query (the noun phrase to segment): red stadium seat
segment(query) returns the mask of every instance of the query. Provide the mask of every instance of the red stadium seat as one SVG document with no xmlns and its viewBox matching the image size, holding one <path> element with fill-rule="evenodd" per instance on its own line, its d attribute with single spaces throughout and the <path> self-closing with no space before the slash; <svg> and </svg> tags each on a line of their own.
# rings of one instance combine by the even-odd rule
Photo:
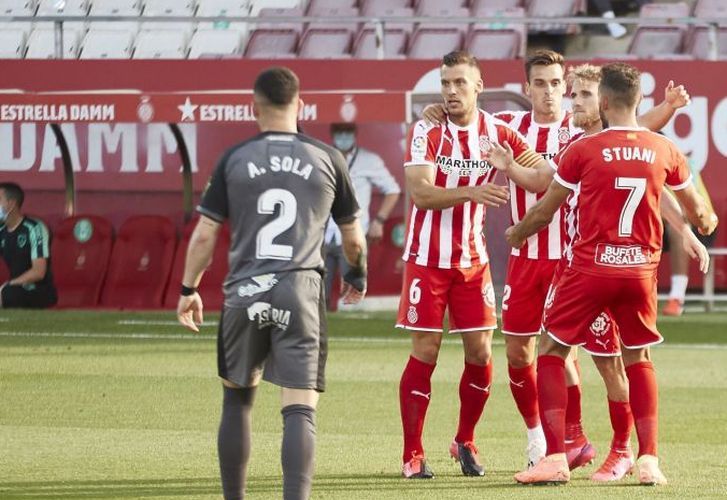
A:
<svg viewBox="0 0 727 500">
<path fill-rule="evenodd" d="M 521 7 L 524 3 L 520 0 L 473 0 L 471 3 L 471 11 L 473 16 L 478 16 L 483 9 L 507 9 Z"/>
<path fill-rule="evenodd" d="M 420 0 L 416 10 L 418 16 L 429 16 L 445 18 L 450 17 L 462 17 L 467 18 L 470 14 L 469 9 L 460 5 L 455 2 L 451 5 L 443 4 L 437 0 Z"/>
<path fill-rule="evenodd" d="M 130 308 L 142 309 L 149 308 L 161 308 L 163 301 L 165 288 L 167 284 L 173 261 L 176 244 L 176 231 L 173 222 L 164 216 L 132 216 L 122 224 L 113 248 L 107 278 L 102 292 L 100 305 L 107 307 Z"/>
<path fill-rule="evenodd" d="M 462 48 L 464 34 L 462 30 L 455 25 L 449 24 L 420 24 L 415 31 L 411 39 L 408 55 L 409 59 L 441 59 L 442 55 Z"/>
<path fill-rule="evenodd" d="M 694 17 L 727 17 L 727 3 L 723 0 L 698 0 L 694 12 Z"/>
<path fill-rule="evenodd" d="M 349 58 L 351 54 L 352 33 L 347 26 L 329 26 L 321 24 L 321 25 L 310 26 L 301 39 L 298 56 L 302 58 L 316 59 L 345 58 Z"/>
<path fill-rule="evenodd" d="M 98 305 L 102 287 L 109 263 L 113 240 L 113 228 L 111 222 L 100 216 L 87 215 L 71 217 L 63 220 L 56 228 L 51 247 L 51 263 L 55 284 L 58 290 L 58 307 L 94 307 Z"/>
<path fill-rule="evenodd" d="M 7 267 L 4 260 L 0 258 L 0 281 L 1 283 L 5 283 L 9 278 L 10 277 L 8 268 Z"/>
<path fill-rule="evenodd" d="M 299 38 L 303 30 L 303 23 L 289 23 L 259 23 L 251 33 L 248 43 L 245 49 L 245 57 L 254 58 L 296 58 Z M 259 11 L 259 18 L 286 17 L 301 17 L 305 14 L 300 7 L 293 8 L 264 8 Z"/>
<path fill-rule="evenodd" d="M 204 303 L 205 310 L 221 310 L 224 298 L 222 291 L 223 283 L 228 271 L 228 255 L 230 244 L 230 235 L 228 225 L 223 225 L 220 231 L 211 264 L 206 270 L 198 288 Z M 165 294 L 164 308 L 176 308 L 179 297 L 179 290 L 182 280 L 187 249 L 191 235 L 197 222 L 196 219 L 185 226 L 181 239 L 176 251 L 169 285 Z"/>
<path fill-rule="evenodd" d="M 322 9 L 343 9 L 354 8 L 356 5 L 356 0 L 310 0 L 307 11 L 310 16 L 314 15 L 318 15 L 317 12 Z"/>
<path fill-rule="evenodd" d="M 529 0 L 528 4 L 528 17 L 566 17 L 575 15 L 580 5 L 580 0 Z M 578 27 L 564 24 L 537 24 L 535 25 L 529 25 L 529 32 L 567 33 L 575 31 Z"/>
<path fill-rule="evenodd" d="M 640 14 L 641 18 L 645 19 L 644 23 L 639 25 L 632 39 L 628 52 L 644 58 L 648 58 L 670 54 L 681 54 L 687 29 L 685 25 L 650 23 L 647 18 L 676 17 L 687 17 L 691 13 L 688 4 L 683 3 L 663 4 L 656 3 L 644 5 L 641 9 Z"/>
<path fill-rule="evenodd" d="M 391 9 L 403 9 L 408 8 L 412 5 L 410 0 L 361 0 L 361 11 L 362 15 L 369 16 L 386 15 L 382 13 Z M 413 8 L 411 12 L 413 13 Z"/>
</svg>

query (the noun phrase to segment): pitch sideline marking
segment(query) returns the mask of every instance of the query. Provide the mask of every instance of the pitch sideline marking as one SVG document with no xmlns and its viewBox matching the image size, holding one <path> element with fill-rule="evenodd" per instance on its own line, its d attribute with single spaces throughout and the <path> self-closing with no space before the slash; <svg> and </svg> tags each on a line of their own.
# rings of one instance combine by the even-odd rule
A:
<svg viewBox="0 0 727 500">
<path fill-rule="evenodd" d="M 0 331 L 0 337 L 30 337 L 65 338 L 112 339 L 148 340 L 188 340 L 192 341 L 207 340 L 211 341 L 216 340 L 217 335 L 187 333 L 181 334 L 135 333 L 115 333 L 65 332 L 34 332 Z M 410 344 L 410 338 L 345 337 L 328 337 L 328 341 L 350 343 Z M 700 344 L 678 343 L 668 343 L 659 345 L 658 349 L 684 349 L 707 350 L 727 350 L 727 344 Z M 493 345 L 504 345 L 504 341 L 499 339 L 493 339 Z M 455 339 L 451 337 L 443 339 L 445 343 L 456 343 Z"/>
</svg>

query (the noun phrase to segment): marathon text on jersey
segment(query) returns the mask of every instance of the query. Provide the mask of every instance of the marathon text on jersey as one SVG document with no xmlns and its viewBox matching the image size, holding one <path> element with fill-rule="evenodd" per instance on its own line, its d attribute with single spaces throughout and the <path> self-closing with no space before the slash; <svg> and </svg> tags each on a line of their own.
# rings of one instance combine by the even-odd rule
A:
<svg viewBox="0 0 727 500">
<path fill-rule="evenodd" d="M 482 176 L 487 175 L 493 167 L 486 160 L 468 159 L 455 159 L 442 155 L 438 155 L 436 159 L 437 166 L 446 174 L 455 174 L 461 176 L 469 176 L 473 175 Z"/>
</svg>

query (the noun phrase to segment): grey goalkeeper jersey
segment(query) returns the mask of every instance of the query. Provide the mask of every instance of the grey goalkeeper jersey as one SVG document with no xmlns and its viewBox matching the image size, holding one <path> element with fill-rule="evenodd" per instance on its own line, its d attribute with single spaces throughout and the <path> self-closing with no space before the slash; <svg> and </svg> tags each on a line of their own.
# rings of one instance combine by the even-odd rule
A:
<svg viewBox="0 0 727 500">
<path fill-rule="evenodd" d="M 197 209 L 201 214 L 221 223 L 230 219 L 231 243 L 229 255 L 229 272 L 224 284 L 225 302 L 233 306 L 239 299 L 272 287 L 278 280 L 271 274 L 304 269 L 314 269 L 322 272 L 324 268 L 322 250 L 325 225 L 331 215 L 337 224 L 351 223 L 358 216 L 359 210 L 345 160 L 337 150 L 319 141 L 301 134 L 265 132 L 228 150 L 221 158 Z"/>
</svg>

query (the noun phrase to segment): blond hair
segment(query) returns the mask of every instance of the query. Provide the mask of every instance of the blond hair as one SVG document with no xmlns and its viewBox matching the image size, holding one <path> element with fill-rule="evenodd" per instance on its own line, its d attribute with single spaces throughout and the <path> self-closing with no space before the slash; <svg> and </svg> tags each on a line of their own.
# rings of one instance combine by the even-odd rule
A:
<svg viewBox="0 0 727 500">
<path fill-rule="evenodd" d="M 585 63 L 578 66 L 569 68 L 566 78 L 567 84 L 572 85 L 577 80 L 600 83 L 601 79 L 601 67 L 586 63 Z"/>
</svg>

